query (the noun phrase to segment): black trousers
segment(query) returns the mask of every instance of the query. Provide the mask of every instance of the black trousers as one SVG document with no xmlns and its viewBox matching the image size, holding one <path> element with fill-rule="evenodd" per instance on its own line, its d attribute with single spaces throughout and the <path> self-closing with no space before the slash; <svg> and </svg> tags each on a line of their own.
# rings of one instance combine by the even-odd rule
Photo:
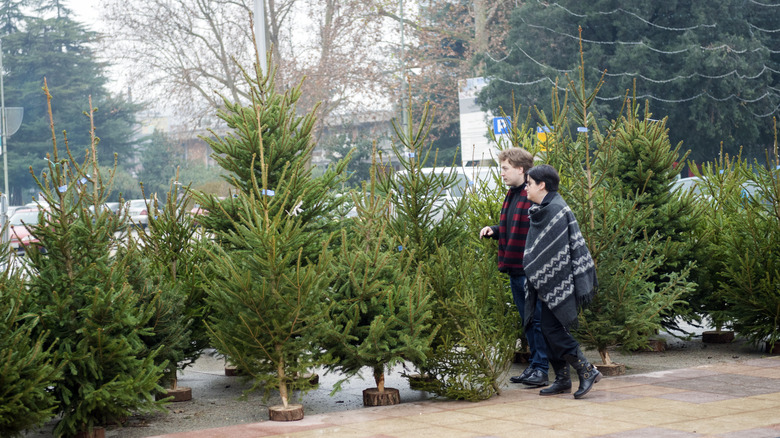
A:
<svg viewBox="0 0 780 438">
<path fill-rule="evenodd" d="M 546 341 L 548 348 L 548 358 L 554 370 L 558 370 L 567 365 L 565 358 L 566 355 L 570 355 L 577 356 L 579 349 L 579 344 L 557 318 L 549 308 L 546 303 L 542 303 L 541 325 L 542 333 Z"/>
</svg>

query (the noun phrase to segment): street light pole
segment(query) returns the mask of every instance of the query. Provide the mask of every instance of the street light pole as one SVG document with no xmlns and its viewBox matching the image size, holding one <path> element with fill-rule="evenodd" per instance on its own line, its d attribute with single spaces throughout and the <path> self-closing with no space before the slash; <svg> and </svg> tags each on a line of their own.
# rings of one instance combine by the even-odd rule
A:
<svg viewBox="0 0 780 438">
<path fill-rule="evenodd" d="M 2 58 L 3 58 L 2 43 L 2 38 L 0 38 L 0 111 L 2 120 L 0 128 L 2 131 L 2 149 L 4 172 L 4 193 L 10 203 L 8 175 L 7 154 L 7 132 L 6 113 L 4 99 L 3 79 L 4 74 Z M 6 211 L 2 213 L 5 215 Z"/>
</svg>

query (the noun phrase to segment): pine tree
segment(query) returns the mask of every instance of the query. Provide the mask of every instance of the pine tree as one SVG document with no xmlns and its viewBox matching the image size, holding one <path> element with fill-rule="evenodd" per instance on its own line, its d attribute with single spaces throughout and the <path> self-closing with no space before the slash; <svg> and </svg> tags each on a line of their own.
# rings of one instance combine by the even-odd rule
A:
<svg viewBox="0 0 780 438">
<path fill-rule="evenodd" d="M 650 280 L 656 283 L 663 283 L 662 277 L 685 268 L 692 261 L 697 262 L 691 274 L 691 278 L 700 278 L 703 271 L 698 265 L 706 262 L 707 256 L 704 251 L 706 241 L 697 231 L 703 218 L 703 206 L 688 194 L 671 192 L 672 184 L 679 174 L 679 169 L 689 153 L 681 154 L 682 142 L 672 147 L 668 138 L 667 117 L 657 122 L 646 107 L 643 119 L 638 113 L 638 106 L 634 104 L 628 110 L 609 138 L 617 152 L 612 156 L 616 166 L 615 173 L 625 197 L 636 200 L 636 210 L 648 213 L 638 225 L 648 236 L 658 236 L 659 244 L 656 249 L 663 260 L 663 264 L 657 267 L 655 275 Z M 678 325 L 679 319 L 691 323 L 700 322 L 702 309 L 712 291 L 698 288 L 680 298 L 679 304 L 663 311 L 663 324 L 666 330 L 684 332 Z M 637 235 L 638 240 L 644 240 L 644 235 Z"/>
<path fill-rule="evenodd" d="M 212 132 L 214 138 L 204 138 L 214 151 L 213 157 L 226 172 L 221 176 L 231 187 L 231 192 L 235 197 L 242 193 L 251 197 L 255 183 L 277 197 L 288 197 L 292 205 L 284 203 L 269 203 L 268 207 L 295 210 L 307 236 L 303 244 L 305 257 L 318 253 L 322 239 L 337 228 L 336 211 L 345 199 L 334 196 L 335 192 L 347 178 L 344 173 L 349 157 L 328 168 L 319 177 L 315 177 L 309 162 L 314 145 L 312 137 L 316 109 L 300 117 L 296 112 L 296 103 L 301 97 L 301 83 L 279 94 L 275 88 L 276 67 L 269 62 L 270 71 L 266 76 L 256 70 L 254 77 L 244 72 L 247 81 L 251 88 L 252 105 L 246 105 L 223 98 L 225 108 L 218 112 L 218 117 L 224 121 L 230 130 L 229 134 L 221 137 Z M 241 214 L 241 202 L 232 197 L 224 199 L 198 192 L 195 197 L 201 207 L 211 212 L 199 220 L 207 230 L 227 232 L 232 229 L 233 223 Z M 277 210 L 269 212 L 269 217 L 276 216 Z M 261 142 L 258 133 L 260 127 Z"/>
<path fill-rule="evenodd" d="M 40 319 L 33 336 L 51 332 L 43 346 L 56 352 L 57 365 L 63 367 L 62 377 L 52 389 L 61 419 L 55 429 L 56 436 L 73 436 L 112 421 L 120 421 L 132 412 L 159 409 L 159 404 L 154 402 L 153 393 L 163 390 L 158 384 L 164 366 L 153 363 L 156 352 L 147 352 L 141 337 L 152 334 L 146 325 L 153 311 L 141 302 L 128 283 L 128 258 L 113 255 L 117 245 L 115 235 L 124 227 L 121 218 L 102 207 L 111 185 L 111 178 L 106 179 L 99 173 L 96 158 L 97 139 L 91 124 L 92 140 L 81 162 L 75 159 L 65 137 L 65 153 L 60 154 L 52 117 L 51 124 L 52 153 L 47 155 L 49 165 L 40 178 L 31 170 L 48 208 L 41 211 L 39 223 L 31 232 L 41 244 L 28 250 L 29 289 L 36 305 L 34 310 Z M 52 97 L 44 86 L 48 101 Z"/>
<path fill-rule="evenodd" d="M 334 277 L 328 297 L 329 301 L 327 328 L 324 333 L 324 348 L 332 361 L 329 368 L 339 372 L 344 376 L 333 391 L 340 389 L 341 383 L 356 375 L 363 367 L 372 367 L 378 397 L 388 397 L 382 404 L 392 404 L 401 401 L 385 394 L 385 373 L 395 365 L 408 361 L 420 362 L 425 360 L 436 332 L 431 325 L 432 293 L 419 267 L 413 262 L 413 250 L 397 244 L 387 230 L 390 214 L 390 197 L 377 192 L 376 178 L 372 169 L 370 182 L 364 183 L 363 190 L 352 194 L 357 211 L 357 216 L 350 227 L 341 231 L 338 254 L 333 263 Z M 364 390 L 364 404 L 373 405 L 371 401 Z"/>
<path fill-rule="evenodd" d="M 56 407 L 54 399 L 48 388 L 53 386 L 61 369 L 55 366 L 52 354 L 52 341 L 47 341 L 48 333 L 35 330 L 39 320 L 32 312 L 33 303 L 18 270 L 12 269 L 12 263 L 4 263 L 4 269 L 0 274 L 0 435 L 7 437 L 18 436 L 23 431 L 41 424 L 52 416 Z M 4 248 L 2 257 L 9 257 L 8 248 Z"/>
<path fill-rule="evenodd" d="M 314 120 L 312 113 L 299 117 L 295 110 L 295 103 L 301 95 L 300 85 L 280 94 L 274 88 L 275 66 L 264 76 L 257 62 L 253 78 L 245 73 L 252 101 L 251 105 L 245 106 L 225 100 L 225 110 L 218 113 L 232 131 L 224 137 L 209 140 L 218 162 L 228 173 L 226 179 L 234 189 L 233 195 L 223 200 L 201 193 L 196 196 L 208 213 L 199 220 L 220 245 L 210 253 L 213 271 L 208 276 L 208 304 L 213 310 L 208 322 L 208 329 L 213 345 L 233 363 L 253 377 L 255 384 L 252 389 L 279 390 L 283 405 L 287 408 L 292 389 L 307 389 L 311 384 L 305 379 L 296 379 L 318 363 L 314 356 L 315 336 L 324 312 L 325 294 L 329 285 L 327 245 L 330 231 L 338 226 L 333 209 L 345 200 L 335 198 L 334 192 L 343 180 L 344 163 L 331 167 L 320 177 L 314 178 L 308 163 L 312 149 L 311 130 Z"/>
<path fill-rule="evenodd" d="M 545 125 L 555 127 L 554 135 L 546 141 L 545 160 L 559 171 L 561 178 L 560 192 L 573 211 L 596 265 L 598 288 L 593 302 L 581 312 L 580 325 L 575 335 L 582 342 L 597 349 L 605 365 L 611 364 L 608 348 L 620 345 L 627 350 L 643 348 L 647 343 L 647 337 L 661 328 L 661 313 L 679 302 L 681 296 L 691 291 L 694 285 L 687 280 L 690 267 L 684 267 L 655 279 L 665 261 L 659 234 L 647 230 L 648 218 L 654 213 L 652 209 L 636 208 L 649 194 L 633 194 L 622 185 L 621 180 L 624 176 L 620 169 L 618 141 L 625 132 L 636 132 L 632 114 L 611 122 L 602 133 L 591 106 L 601 86 L 599 82 L 590 93 L 585 81 L 584 64 L 580 66 L 578 82 L 570 81 L 567 95 L 574 99 L 571 106 L 558 100 L 558 94 L 554 91 L 552 107 L 556 109 L 549 121 L 543 111 L 538 114 Z M 575 114 L 570 121 L 568 114 L 569 110 Z M 647 141 L 635 139 L 634 143 Z"/>
<path fill-rule="evenodd" d="M 166 374 L 161 383 L 173 389 L 177 389 L 177 372 L 194 363 L 208 345 L 208 335 L 203 322 L 208 313 L 205 298 L 204 281 L 200 273 L 208 261 L 207 251 L 208 241 L 198 230 L 192 218 L 185 209 L 192 197 L 189 187 L 180 188 L 175 180 L 170 186 L 164 204 L 160 205 L 156 196 L 150 202 L 148 228 L 138 230 L 138 252 L 137 263 L 133 266 L 135 282 L 134 287 L 138 294 L 154 308 L 154 316 L 150 319 L 149 326 L 154 335 L 142 337 L 151 352 L 163 347 L 156 357 L 157 363 L 168 363 Z"/>
<path fill-rule="evenodd" d="M 712 266 L 715 279 L 714 300 L 721 315 L 720 321 L 726 321 L 740 334 L 756 344 L 766 342 L 770 352 L 780 340 L 780 279 L 778 275 L 780 269 L 780 170 L 776 144 L 774 155 L 765 157 L 770 166 L 764 166 L 755 161 L 752 166 L 739 157 L 730 158 L 726 155 L 715 164 L 705 167 L 702 173 L 705 183 L 704 191 L 710 196 L 708 215 L 708 225 L 717 235 L 712 248 L 713 261 Z M 755 189 L 752 193 L 746 189 L 750 186 Z"/>
</svg>

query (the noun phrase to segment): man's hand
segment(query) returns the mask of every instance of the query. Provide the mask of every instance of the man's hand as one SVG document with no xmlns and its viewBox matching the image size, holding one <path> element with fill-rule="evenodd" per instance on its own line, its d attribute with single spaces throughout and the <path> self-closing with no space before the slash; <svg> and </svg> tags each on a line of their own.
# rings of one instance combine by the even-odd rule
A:
<svg viewBox="0 0 780 438">
<path fill-rule="evenodd" d="M 491 226 L 486 226 L 480 230 L 479 238 L 480 236 L 480 238 L 492 236 L 493 234 L 493 230 Z"/>
</svg>

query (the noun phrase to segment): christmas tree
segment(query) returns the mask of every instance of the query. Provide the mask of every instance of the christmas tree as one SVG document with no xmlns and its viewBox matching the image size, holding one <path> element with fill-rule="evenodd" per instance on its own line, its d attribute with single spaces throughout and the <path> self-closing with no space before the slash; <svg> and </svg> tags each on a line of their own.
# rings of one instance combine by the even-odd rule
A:
<svg viewBox="0 0 780 438">
<path fill-rule="evenodd" d="M 346 381 L 365 367 L 372 368 L 377 388 L 364 391 L 364 404 L 369 406 L 395 404 L 401 402 L 396 388 L 385 388 L 384 376 L 393 366 L 408 361 L 424 362 L 435 332 L 431 326 L 431 291 L 417 264 L 413 263 L 413 250 L 396 241 L 387 231 L 390 214 L 390 198 L 377 192 L 375 175 L 372 169 L 370 182 L 364 184 L 363 191 L 352 195 L 358 213 L 349 229 L 342 230 L 333 268 L 335 272 L 328 299 L 332 303 L 328 309 L 328 327 L 323 336 L 324 348 L 332 360 L 330 368 L 341 373 Z M 334 390 L 340 389 L 340 381 Z"/>
<path fill-rule="evenodd" d="M 56 436 L 74 436 L 111 422 L 119 422 L 132 413 L 161 408 L 153 399 L 153 393 L 163 390 L 158 384 L 164 366 L 154 362 L 157 351 L 147 352 L 141 336 L 152 334 L 146 325 L 153 311 L 141 302 L 128 283 L 129 259 L 114 254 L 119 243 L 115 238 L 124 227 L 121 217 L 103 208 L 111 183 L 111 178 L 106 179 L 98 172 L 96 152 L 98 140 L 91 124 L 92 141 L 82 161 L 75 159 L 65 138 L 65 154 L 60 154 L 52 117 L 51 128 L 53 146 L 52 153 L 47 156 L 48 168 L 39 176 L 31 170 L 41 193 L 41 204 L 48 206 L 39 213 L 39 223 L 31 231 L 40 244 L 27 250 L 29 289 L 39 321 L 33 332 L 33 338 L 49 332 L 42 348 L 54 351 L 57 366 L 62 366 L 62 376 L 52 389 L 61 419 L 54 430 Z M 44 86 L 49 102 L 49 111 L 51 117 L 51 97 Z"/>
<path fill-rule="evenodd" d="M 35 329 L 40 320 L 31 311 L 33 304 L 18 270 L 13 268 L 14 256 L 10 254 L 8 248 L 3 248 L 4 269 L 0 274 L 0 365 L 0 425 L 0 435 L 6 437 L 18 436 L 24 431 L 42 423 L 52 416 L 56 406 L 53 396 L 48 388 L 54 385 L 60 371 L 54 364 L 52 353 L 52 343 L 46 341 L 49 334 Z M 50 347 L 44 348 L 45 342 Z"/>
<path fill-rule="evenodd" d="M 194 219 L 185 209 L 192 197 L 188 187 L 180 188 L 176 179 L 172 184 L 163 204 L 159 203 L 156 196 L 150 201 L 147 209 L 150 213 L 147 228 L 138 230 L 138 260 L 134 267 L 135 289 L 156 311 L 149 324 L 155 335 L 143 338 L 151 351 L 163 346 L 163 351 L 156 356 L 159 363 L 168 362 L 166 377 L 160 382 L 169 387 L 168 394 L 175 394 L 176 400 L 188 399 L 191 395 L 177 392 L 177 373 L 195 362 L 209 342 L 207 333 L 203 322 L 207 315 L 205 299 L 204 281 L 200 273 L 208 259 L 207 253 L 208 241 L 195 225 Z"/>
<path fill-rule="evenodd" d="M 208 328 L 213 345 L 255 381 L 253 388 L 278 389 L 283 403 L 280 409 L 271 408 L 271 419 L 300 419 L 303 414 L 302 408 L 291 411 L 289 404 L 293 389 L 305 389 L 311 386 L 307 379 L 296 379 L 318 363 L 314 355 L 316 329 L 324 314 L 325 295 L 329 284 L 328 251 L 329 233 L 341 225 L 335 219 L 335 207 L 345 201 L 335 196 L 335 189 L 342 184 L 345 162 L 329 168 L 319 177 L 314 177 L 309 162 L 313 147 L 311 131 L 314 120 L 312 113 L 300 117 L 296 113 L 295 103 L 301 95 L 300 85 L 279 95 L 274 87 L 275 67 L 265 76 L 256 63 L 254 76 L 245 75 L 250 86 L 251 104 L 246 106 L 225 100 L 225 109 L 218 114 L 232 131 L 225 136 L 209 140 L 218 162 L 227 172 L 227 179 L 233 188 L 233 195 L 223 201 L 201 193 L 196 196 L 208 213 L 200 221 L 220 245 L 210 253 L 213 271 L 208 277 L 208 303 L 214 311 L 209 318 Z"/>
<path fill-rule="evenodd" d="M 638 208 L 652 193 L 631 192 L 623 185 L 626 169 L 620 169 L 620 141 L 634 137 L 631 144 L 640 144 L 649 141 L 641 135 L 655 131 L 643 128 L 643 123 L 657 123 L 649 120 L 641 121 L 635 118 L 635 107 L 628 104 L 629 114 L 608 124 L 604 132 L 600 129 L 593 111 L 593 103 L 600 87 L 601 81 L 588 93 L 582 65 L 579 72 L 579 82 L 570 81 L 567 96 L 572 96 L 573 104 L 561 103 L 557 93 L 553 93 L 553 112 L 551 120 L 543 113 L 538 114 L 544 125 L 555 127 L 553 134 L 546 138 L 544 159 L 561 173 L 560 193 L 574 212 L 596 266 L 599 287 L 592 303 L 581 312 L 579 329 L 575 333 L 579 341 L 597 349 L 604 365 L 612 365 L 608 348 L 618 345 L 629 351 L 646 347 L 649 335 L 661 329 L 661 315 L 680 301 L 681 297 L 692 291 L 695 285 L 687 280 L 690 266 L 681 266 L 675 271 L 659 275 L 665 262 L 662 237 L 648 227 L 653 208 Z M 570 109 L 574 113 L 573 120 L 568 115 Z"/>
</svg>

